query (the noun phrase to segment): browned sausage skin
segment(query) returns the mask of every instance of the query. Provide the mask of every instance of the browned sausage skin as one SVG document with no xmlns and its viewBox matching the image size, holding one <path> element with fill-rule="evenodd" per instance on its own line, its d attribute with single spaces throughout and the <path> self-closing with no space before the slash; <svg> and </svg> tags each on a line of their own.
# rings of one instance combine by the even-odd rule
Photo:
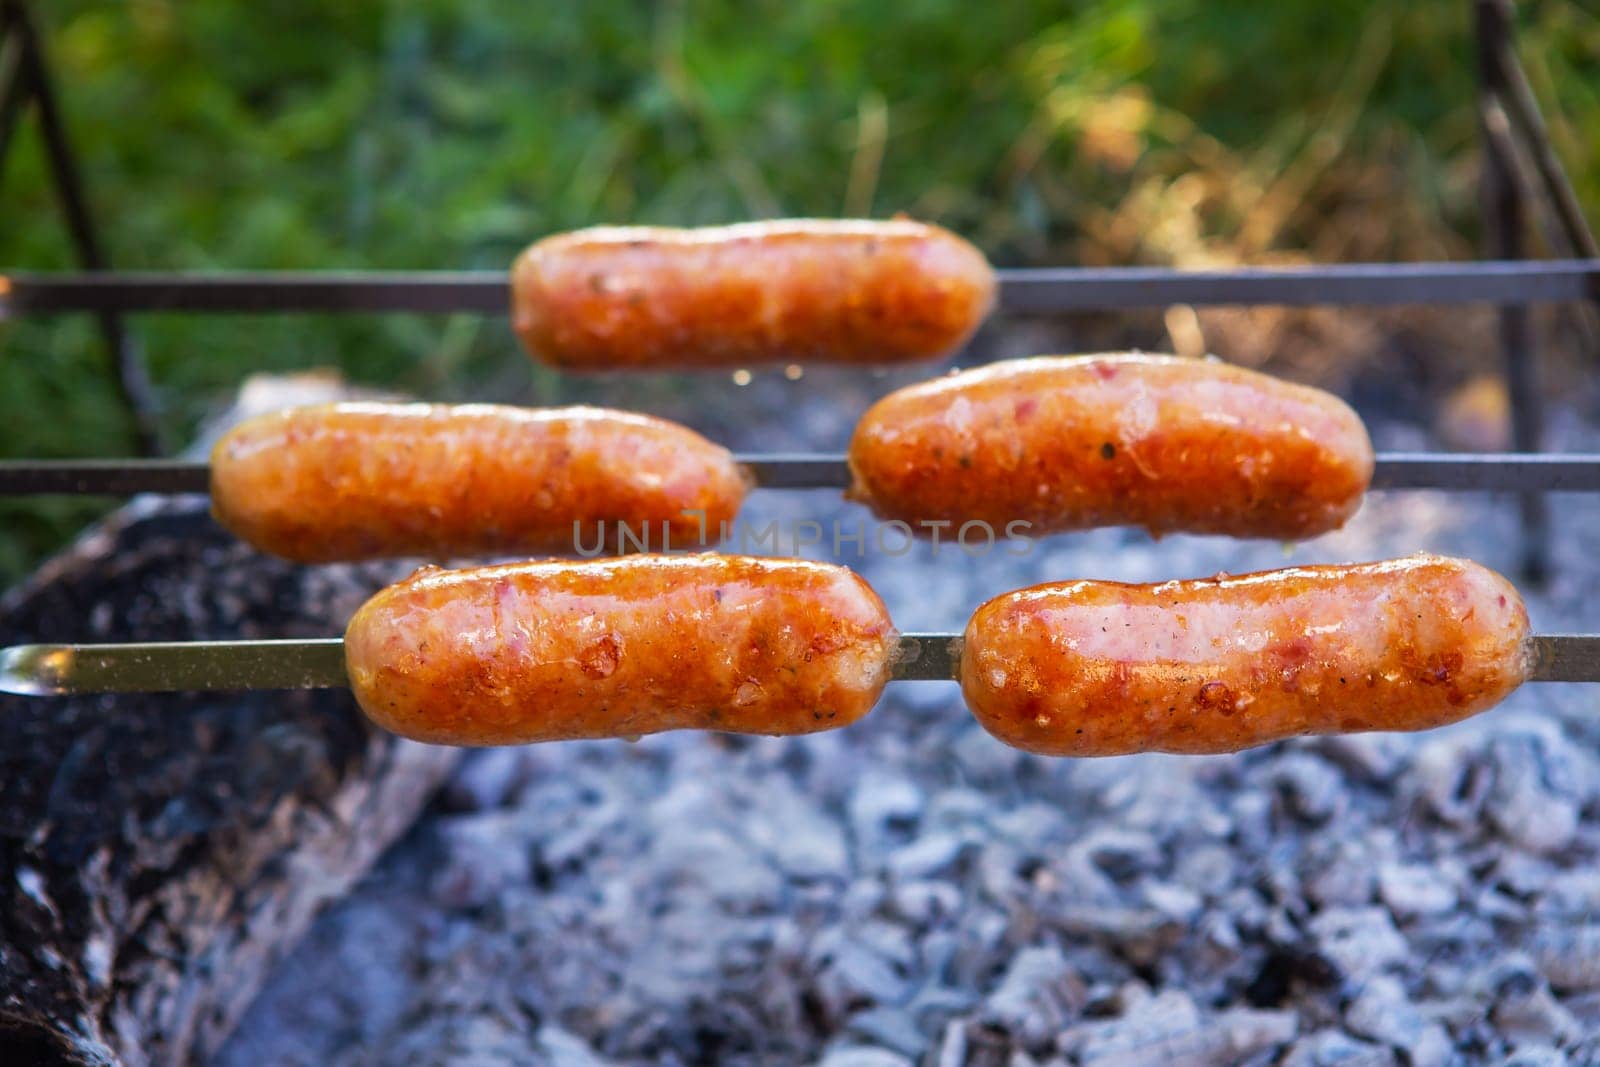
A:
<svg viewBox="0 0 1600 1067">
<path fill-rule="evenodd" d="M 896 391 L 874 405 L 858 425 L 851 443 L 852 497 L 868 503 L 880 517 L 911 523 L 985 521 L 997 531 L 1023 521 L 1029 534 L 1115 525 L 1140 525 L 1156 534 L 1174 531 L 1288 539 L 1312 536 L 1341 526 L 1358 508 L 1375 466 L 1372 445 L 1357 414 L 1333 395 L 1219 362 L 1137 354 L 1112 354 L 1075 357 L 1040 357 L 1004 362 Z"/>
<path fill-rule="evenodd" d="M 282 411 L 243 422 L 220 439 L 211 456 L 212 510 L 222 524 L 262 550 L 303 563 L 418 555 L 440 557 L 494 553 L 557 553 L 649 547 L 703 547 L 702 529 L 709 538 L 737 513 L 748 487 L 746 476 L 728 451 L 671 422 L 634 414 L 590 408 L 523 409 L 506 406 L 348 403 Z"/>
<path fill-rule="evenodd" d="M 534 244 L 517 259 L 512 272 L 513 325 L 529 353 L 550 364 L 573 370 L 664 370 L 699 367 L 740 367 L 777 362 L 897 363 L 941 358 L 963 345 L 994 305 L 994 272 L 978 249 L 945 229 L 911 221 L 781 220 L 709 228 L 603 227 L 554 236 Z"/>
<path fill-rule="evenodd" d="M 377 724 L 416 740 L 459 745 L 497 745 L 580 738 L 624 737 L 687 728 L 779 735 L 815 732 L 850 724 L 872 708 L 889 676 L 895 635 L 884 605 L 866 583 L 844 567 L 804 561 L 701 555 L 632 557 L 595 562 L 549 561 L 450 571 L 426 569 L 376 595 L 352 617 L 345 638 L 348 675 L 359 704 Z"/>
<path fill-rule="evenodd" d="M 1469 561 L 1421 555 L 1390 562 L 1299 568 L 1241 576 L 1137 585 L 1092 580 L 1047 584 L 997 597 L 979 608 L 966 629 L 960 672 L 965 700 L 986 730 L 1009 745 L 1052 756 L 1102 756 L 1148 751 L 1195 754 L 1229 752 L 1296 735 L 1343 732 L 1424 730 L 1458 721 L 1499 702 L 1526 679 L 1531 663 L 1528 616 L 1516 590 L 1501 575 Z"/>
</svg>

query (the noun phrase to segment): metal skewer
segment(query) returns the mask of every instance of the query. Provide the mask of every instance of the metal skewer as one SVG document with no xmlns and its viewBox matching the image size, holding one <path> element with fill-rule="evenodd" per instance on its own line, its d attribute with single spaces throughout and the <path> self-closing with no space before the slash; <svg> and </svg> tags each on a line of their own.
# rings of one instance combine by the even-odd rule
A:
<svg viewBox="0 0 1600 1067">
<path fill-rule="evenodd" d="M 1002 310 L 1035 313 L 1133 307 L 1255 305 L 1294 306 L 1560 302 L 1593 299 L 1600 276 L 1600 260 L 1573 260 L 1350 264 L 1294 268 L 1247 268 L 1225 271 L 1196 271 L 1161 268 L 1076 268 L 1002 269 L 997 271 Z M 0 276 L 0 320 L 14 315 L 76 311 L 244 313 L 305 313 L 384 312 L 508 314 L 510 302 L 509 279 L 503 270 L 474 271 L 145 273 L 141 272 L 51 273 L 21 272 Z"/>
<path fill-rule="evenodd" d="M 1600 453 L 1566 454 L 1514 453 L 1384 453 L 1378 455 L 1372 488 L 1381 489 L 1502 490 L 1535 491 L 1600 491 Z M 143 493 L 204 493 L 209 491 L 209 467 L 203 462 L 176 460 L 115 459 L 111 460 L 0 460 L 0 495 L 55 494 L 127 496 Z M 779 489 L 846 489 L 852 482 L 845 456 L 834 453 L 741 454 L 734 457 L 749 471 L 758 487 Z"/>
<path fill-rule="evenodd" d="M 157 692 L 340 688 L 347 686 L 342 638 L 295 640 L 245 640 L 112 644 L 33 644 L 0 649 L 0 692 L 28 696 L 63 696 L 118 692 Z M 1528 680 L 1542 682 L 1600 682 L 1600 634 L 1548 634 L 1533 636 L 1534 663 Z M 912 633 L 901 635 L 891 675 L 896 680 L 953 680 L 957 679 L 962 637 L 953 633 Z"/>
</svg>

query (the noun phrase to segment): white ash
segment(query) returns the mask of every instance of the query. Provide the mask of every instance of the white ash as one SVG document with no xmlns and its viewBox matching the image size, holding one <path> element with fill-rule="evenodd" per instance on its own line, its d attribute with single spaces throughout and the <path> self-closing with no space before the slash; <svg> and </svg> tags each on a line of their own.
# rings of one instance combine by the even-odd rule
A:
<svg viewBox="0 0 1600 1067">
<path fill-rule="evenodd" d="M 1003 748 L 974 725 L 950 684 L 893 685 L 880 709 L 850 730 L 790 740 L 685 734 L 474 753 L 428 816 L 355 893 L 324 916 L 267 988 L 220 1063 L 824 1064 L 831 1067 L 1171 1064 L 1396 1065 L 1600 1063 L 1600 775 L 1596 688 L 1532 685 L 1495 712 L 1435 734 L 1303 740 L 1227 757 L 1052 761 Z M 1060 577 L 1153 579 L 1440 550 L 1515 571 L 1515 509 L 1510 498 L 1482 495 L 1377 493 L 1345 531 L 1299 546 L 1103 531 L 1053 538 L 1022 557 L 930 552 L 842 560 L 861 569 L 906 629 L 958 628 L 978 602 L 1004 590 Z M 866 401 L 914 373 L 882 381 L 809 374 L 798 387 L 761 379 L 748 391 L 699 386 L 682 397 L 628 382 L 642 407 L 687 420 L 740 448 L 837 448 Z M 1554 583 L 1529 601 L 1537 629 L 1600 629 L 1600 499 L 1552 497 L 1558 551 Z M 755 494 L 743 520 L 863 521 L 866 513 L 825 494 Z M 1593 450 L 1598 436 L 1560 417 L 1557 447 Z M 1425 445 L 1401 428 L 1377 437 Z M 748 408 L 771 416 L 758 434 Z"/>
</svg>

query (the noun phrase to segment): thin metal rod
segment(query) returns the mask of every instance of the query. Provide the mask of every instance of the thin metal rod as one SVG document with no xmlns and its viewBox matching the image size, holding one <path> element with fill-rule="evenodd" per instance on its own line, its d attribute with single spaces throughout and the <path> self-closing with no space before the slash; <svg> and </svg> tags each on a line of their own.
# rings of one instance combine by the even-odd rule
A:
<svg viewBox="0 0 1600 1067">
<path fill-rule="evenodd" d="M 176 494 L 209 492 L 209 466 L 203 462 L 157 459 L 124 460 L 0 461 L 0 495 L 87 495 L 128 496 L 144 493 Z"/>
<path fill-rule="evenodd" d="M 347 686 L 342 638 L 299 640 L 248 640 L 79 645 L 22 645 L 0 650 L 0 692 L 42 696 L 113 692 L 149 692 L 329 688 Z"/>
<path fill-rule="evenodd" d="M 1499 140 L 1508 123 L 1499 101 L 1505 98 L 1504 69 L 1497 57 L 1508 44 L 1510 26 L 1503 8 L 1494 0 L 1476 0 L 1475 7 L 1480 88 L 1479 108 L 1483 139 L 1482 197 L 1487 253 L 1498 260 L 1520 260 L 1526 256 L 1525 209 L 1511 169 L 1516 163 L 1504 150 Z M 1543 415 L 1529 314 L 1524 306 L 1508 305 L 1499 308 L 1499 333 L 1506 369 L 1513 446 L 1520 452 L 1541 451 Z M 1528 583 L 1541 584 L 1548 578 L 1550 551 L 1548 503 L 1542 496 L 1528 491 L 1519 497 L 1523 544 L 1521 574 Z"/>
<path fill-rule="evenodd" d="M 336 688 L 348 686 L 342 638 L 294 640 L 243 640 L 114 644 L 34 644 L 0 649 L 0 693 L 34 696 L 60 696 L 116 692 L 169 692 Z M 1529 682 L 1600 682 L 1600 634 L 1552 634 L 1534 636 Z M 894 680 L 958 680 L 963 636 L 946 631 L 902 634 L 891 661 Z"/>
<path fill-rule="evenodd" d="M 1000 270 L 1000 304 L 1005 311 L 1023 313 L 1194 305 L 1369 305 L 1566 302 L 1593 299 L 1600 290 L 1600 259 L 1541 261 L 1331 265 L 1305 268 L 1254 268 L 1226 271 L 1188 271 L 1159 268 L 1053 268 Z M 95 274 L 17 272 L 0 278 L 0 317 L 48 313 L 93 311 L 213 313 L 360 313 L 383 312 L 509 314 L 508 277 L 501 271 L 423 272 L 327 272 L 173 273 L 112 272 Z"/>
<path fill-rule="evenodd" d="M 1600 454 L 1507 453 L 1383 453 L 1378 455 L 1371 487 L 1378 490 L 1425 489 L 1467 491 L 1500 490 L 1551 492 L 1600 492 Z M 195 460 L 0 460 L 0 495 L 91 495 L 126 496 L 144 493 L 180 494 L 209 492 L 209 466 Z M 853 481 L 845 455 L 832 453 L 740 454 L 734 458 L 748 470 L 757 486 L 767 489 L 846 489 Z"/>
<path fill-rule="evenodd" d="M 1381 453 L 1378 457 L 1371 486 L 1375 489 L 1502 490 L 1551 492 L 1600 491 L 1600 454 L 1495 453 Z"/>
<path fill-rule="evenodd" d="M 1532 638 L 1534 658 L 1530 680 L 1550 682 L 1587 682 L 1600 681 L 1600 636 L 1584 634 L 1539 634 Z"/>
<path fill-rule="evenodd" d="M 110 270 L 110 262 L 99 239 L 74 150 L 64 124 L 41 37 L 34 26 L 26 3 L 8 0 L 10 25 L 21 45 L 21 57 L 59 199 L 71 239 L 83 267 L 95 272 Z M 158 455 L 162 452 L 154 395 L 141 354 L 115 309 L 100 309 L 96 315 L 105 341 L 118 394 L 130 418 L 138 450 L 145 455 Z"/>
<path fill-rule="evenodd" d="M 951 633 L 923 632 L 902 634 L 892 659 L 892 677 L 896 680 L 948 680 L 958 678 L 963 640 L 962 636 Z"/>
</svg>

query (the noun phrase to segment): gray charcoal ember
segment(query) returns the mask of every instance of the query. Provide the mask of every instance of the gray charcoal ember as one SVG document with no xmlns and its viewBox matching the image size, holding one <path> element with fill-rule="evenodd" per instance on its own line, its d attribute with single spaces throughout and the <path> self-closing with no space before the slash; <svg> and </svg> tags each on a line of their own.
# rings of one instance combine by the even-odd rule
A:
<svg viewBox="0 0 1600 1067">
<path fill-rule="evenodd" d="M 1303 1038 L 1296 1042 L 1280 1062 L 1279 1067 L 1398 1067 L 1398 1060 L 1390 1049 L 1353 1038 L 1338 1030 L 1324 1030 Z"/>
<path fill-rule="evenodd" d="M 908 970 L 913 966 L 918 956 L 916 945 L 908 930 L 900 924 L 882 920 L 871 920 L 852 926 L 847 934 L 853 940 L 871 949 L 901 969 Z"/>
<path fill-rule="evenodd" d="M 1506 953 L 1475 977 L 1475 985 L 1494 1003 L 1488 1016 L 1502 1036 L 1514 1044 L 1535 1043 L 1563 1043 L 1581 1035 L 1583 1029 L 1575 1017 L 1555 998 L 1532 958 L 1521 952 Z"/>
<path fill-rule="evenodd" d="M 1131 970 L 1127 962 L 1103 947 L 1092 943 L 1069 941 L 1065 946 L 1065 952 L 1072 967 L 1090 986 L 1089 1001 L 1104 1000 L 1110 991 L 1129 978 Z"/>
<path fill-rule="evenodd" d="M 918 945 L 922 972 L 936 979 L 944 977 L 952 964 L 962 953 L 962 939 L 957 933 L 944 929 L 936 929 L 920 937 Z"/>
<path fill-rule="evenodd" d="M 1069 850 L 1069 855 L 1083 857 L 1115 881 L 1121 882 L 1154 870 L 1163 863 L 1163 852 L 1154 836 L 1148 833 L 1105 828 L 1093 830 L 1077 841 Z"/>
<path fill-rule="evenodd" d="M 908 997 L 911 985 L 901 969 L 884 956 L 852 938 L 842 928 L 835 928 L 815 944 L 808 956 L 815 973 L 816 992 L 830 1019 L 842 1020 L 860 1009 L 874 1005 L 891 1005 L 903 1003 Z"/>
<path fill-rule="evenodd" d="M 1549 861 L 1541 857 L 1511 850 L 1503 850 L 1494 863 L 1493 878 L 1496 885 L 1521 898 L 1532 898 L 1544 893 L 1555 877 L 1555 870 Z"/>
<path fill-rule="evenodd" d="M 1582 918 L 1600 912 L 1600 869 L 1586 864 L 1575 869 L 1553 872 L 1541 888 L 1541 893 L 1535 908 L 1536 913 L 1542 916 L 1559 916 L 1565 918 Z"/>
<path fill-rule="evenodd" d="M 885 842 L 910 833 L 919 818 L 924 802 L 924 793 L 917 785 L 904 778 L 868 775 L 853 790 L 848 803 L 848 813 L 851 829 L 859 848 L 876 852 Z"/>
<path fill-rule="evenodd" d="M 967 1024 L 960 1020 L 952 1020 L 946 1024 L 942 1033 L 934 1060 L 935 1067 L 966 1067 L 968 1060 Z"/>
<path fill-rule="evenodd" d="M 956 948 L 949 968 L 952 980 L 963 985 L 978 986 L 1006 962 L 1010 954 L 1003 943 L 1010 925 L 1007 917 L 989 906 L 981 905 L 969 906 L 958 929 Z"/>
<path fill-rule="evenodd" d="M 1558 990 L 1575 991 L 1600 989 L 1600 925 L 1592 923 L 1580 926 L 1563 926 L 1544 930 L 1536 939 L 1533 949 L 1539 968 L 1551 986 Z"/>
<path fill-rule="evenodd" d="M 951 744 L 949 751 L 963 773 L 973 782 L 997 785 L 1014 781 L 1026 754 L 996 740 L 974 722 L 959 734 Z"/>
<path fill-rule="evenodd" d="M 1492 888 L 1485 888 L 1478 895 L 1474 903 L 1474 911 L 1482 918 L 1493 921 L 1521 923 L 1527 919 L 1529 909 L 1523 902 Z"/>
<path fill-rule="evenodd" d="M 1206 772 L 1190 757 L 1151 754 L 1091 761 L 1109 783 L 1102 796 L 1102 804 L 1115 815 L 1115 821 L 1121 827 L 1149 831 L 1159 836 L 1178 835 L 1189 837 L 1220 839 L 1233 833 L 1234 824 L 1218 806 L 1218 796 L 1201 788 L 1196 776 Z M 1212 763 L 1228 763 L 1228 757 L 1213 757 Z"/>
<path fill-rule="evenodd" d="M 887 866 L 890 873 L 897 879 L 924 879 L 945 874 L 955 867 L 972 844 L 965 836 L 952 833 L 931 833 L 897 850 L 889 856 Z"/>
<path fill-rule="evenodd" d="M 1187 995 L 1170 990 L 1145 1000 L 1119 1019 L 1082 1023 L 1059 1035 L 1058 1048 L 1085 1067 L 1139 1067 L 1154 1063 L 1172 1064 L 1176 1067 L 1224 1067 L 1262 1050 L 1280 1047 L 1295 1038 L 1299 1023 L 1292 1012 L 1237 1008 L 1204 1018 Z"/>
<path fill-rule="evenodd" d="M 1411 1004 L 1403 985 L 1395 977 L 1379 976 L 1367 982 L 1346 1010 L 1345 1017 L 1347 1025 L 1352 1032 L 1390 1046 L 1403 1052 L 1410 1067 L 1442 1067 L 1449 1062 L 1453 1045 L 1443 1026 L 1427 1017 Z"/>
<path fill-rule="evenodd" d="M 479 1065 L 500 1064 L 521 1067 L 603 1067 L 607 1063 L 579 1038 L 553 1027 L 542 1028 L 531 1043 L 526 1033 L 526 1020 L 487 1012 L 468 1014 L 448 1013 L 432 1014 L 395 1035 L 395 1040 L 373 1057 L 371 1049 L 358 1051 L 346 1061 L 352 1067 L 367 1063 L 402 1063 L 428 1067 L 462 1064 Z"/>
<path fill-rule="evenodd" d="M 874 1007 L 858 1013 L 849 1019 L 846 1029 L 851 1035 L 909 1057 L 920 1057 L 930 1044 L 929 1035 L 923 1032 L 911 1010 L 892 1007 Z"/>
<path fill-rule="evenodd" d="M 864 921 L 881 910 L 887 897 L 887 889 L 879 876 L 870 876 L 856 879 L 848 885 L 838 903 L 841 920 L 852 923 Z"/>
<path fill-rule="evenodd" d="M 893 688 L 892 698 L 896 704 L 915 712 L 942 712 L 950 708 L 952 700 L 952 693 L 948 684 L 941 680 L 902 681 Z"/>
<path fill-rule="evenodd" d="M 1200 1010 L 1186 993 L 1174 990 L 1153 996 L 1136 992 L 1140 987 L 1132 982 L 1118 991 L 1117 999 L 1123 1011 L 1119 1017 L 1080 1022 L 1060 1034 L 1057 1039 L 1057 1049 L 1081 1063 L 1109 1067 L 1121 1055 L 1129 1064 L 1146 1063 L 1166 1058 L 1165 1053 L 1180 1040 L 1200 1030 L 1202 1023 Z"/>
<path fill-rule="evenodd" d="M 442 802 L 449 809 L 466 813 L 490 810 L 506 806 L 518 784 L 524 779 L 527 764 L 526 749 L 518 747 L 480 749 L 468 754 L 456 774 L 443 790 Z"/>
<path fill-rule="evenodd" d="M 1459 898 L 1456 888 L 1444 874 L 1440 864 L 1427 865 L 1390 862 L 1379 867 L 1377 877 L 1379 897 L 1389 908 L 1397 920 L 1404 921 L 1421 916 L 1430 916 L 1448 913 L 1456 908 Z"/>
<path fill-rule="evenodd" d="M 920 927 L 957 915 L 961 909 L 962 893 L 956 886 L 943 881 L 910 881 L 896 884 L 889 892 L 889 901 L 895 915 Z"/>
<path fill-rule="evenodd" d="M 1240 876 L 1241 865 L 1232 850 L 1222 845 L 1204 844 L 1195 847 L 1189 847 L 1178 850 L 1172 877 L 1175 882 L 1209 898 L 1216 898 L 1235 885 Z"/>
<path fill-rule="evenodd" d="M 983 1023 L 1006 1030 L 1027 1048 L 1041 1047 L 1074 1016 L 1081 1011 L 1087 1000 L 1087 987 L 1057 946 L 1025 948 L 1014 957 L 998 985 L 985 1000 L 979 1019 Z"/>
<path fill-rule="evenodd" d="M 1194 956 L 1194 965 L 1199 967 L 1205 975 L 1217 978 L 1225 977 L 1233 965 L 1240 961 L 1245 949 L 1244 943 L 1234 922 L 1225 914 L 1208 909 L 1199 916 L 1196 932 L 1199 936 L 1198 946 Z"/>
<path fill-rule="evenodd" d="M 507 888 L 528 883 L 531 870 L 530 855 L 525 847 L 507 847 L 505 842 L 521 838 L 516 828 L 520 815 L 514 812 L 492 812 L 479 815 L 452 817 L 438 820 L 433 828 L 441 844 L 443 857 L 433 877 L 432 893 L 448 907 L 480 907 L 500 897 Z"/>
<path fill-rule="evenodd" d="M 548 1056 L 551 1067 L 604 1067 L 609 1062 L 597 1054 L 590 1045 L 575 1035 L 552 1024 L 546 1024 L 539 1029 L 535 1040 L 540 1050 Z"/>
<path fill-rule="evenodd" d="M 1341 837 L 1313 838 L 1297 861 L 1307 897 L 1323 908 L 1360 906 L 1369 904 L 1374 898 L 1379 849 L 1365 838 Z"/>
<path fill-rule="evenodd" d="M 1186 926 L 1192 925 L 1203 912 L 1204 902 L 1200 895 L 1182 886 L 1158 881 L 1146 881 L 1140 885 L 1140 891 L 1146 903 L 1165 916 Z"/>
<path fill-rule="evenodd" d="M 1325 822 L 1343 810 L 1348 794 L 1346 783 L 1337 768 L 1309 753 L 1297 752 L 1279 759 L 1273 764 L 1269 778 L 1270 783 L 1281 792 L 1291 813 L 1301 819 L 1316 824 Z"/>
<path fill-rule="evenodd" d="M 925 819 L 932 830 L 963 832 L 981 830 L 988 834 L 996 806 L 994 796 L 981 790 L 965 787 L 952 787 L 939 790 L 931 796 L 925 810 Z"/>
<path fill-rule="evenodd" d="M 1492 1009 L 1490 1018 L 1501 1034 L 1514 1043 L 1540 1042 L 1565 1043 L 1583 1035 L 1583 1026 L 1553 995 L 1548 988 L 1542 986 L 1526 994 L 1503 997 Z"/>
<path fill-rule="evenodd" d="M 1030 889 L 1029 883 L 1021 874 L 1029 862 L 1016 846 L 1006 841 L 996 840 L 986 842 L 979 847 L 973 865 L 978 887 L 990 901 L 1003 905 L 1028 897 Z M 1035 872 L 1035 880 L 1044 873 L 1049 881 L 1054 882 L 1054 876 L 1042 868 Z"/>
<path fill-rule="evenodd" d="M 969 1012 L 978 1001 L 978 997 L 969 988 L 958 989 L 947 985 L 930 983 L 918 990 L 907 1006 L 924 1026 L 936 1028 L 952 1016 Z"/>
<path fill-rule="evenodd" d="M 649 850 L 649 860 L 668 885 L 694 888 L 724 907 L 746 913 L 775 908 L 783 890 L 782 877 L 772 866 L 760 860 L 751 849 L 725 830 L 707 826 L 704 819 L 691 822 L 657 820 L 658 830 Z"/>
<path fill-rule="evenodd" d="M 1440 821 L 1462 830 L 1473 829 L 1478 824 L 1491 781 L 1484 765 L 1484 754 L 1476 738 L 1454 733 L 1425 740 L 1416 757 L 1411 775 L 1424 806 Z"/>
<path fill-rule="evenodd" d="M 1568 1067 L 1569 1059 L 1565 1053 L 1556 1047 L 1548 1045 L 1527 1045 L 1518 1048 L 1499 1063 L 1499 1067 Z"/>
<path fill-rule="evenodd" d="M 1183 924 L 1152 908 L 1100 906 L 1054 903 L 1041 910 L 1041 918 L 1068 936 L 1101 938 L 1111 943 L 1132 962 L 1142 965 L 1152 962 L 1181 939 L 1185 929 Z"/>
<path fill-rule="evenodd" d="M 1408 761 L 1411 746 L 1407 739 L 1394 734 L 1378 733 L 1360 734 L 1336 734 L 1317 738 L 1309 742 L 1307 747 L 1346 771 L 1372 783 L 1387 783 L 1401 773 Z"/>
<path fill-rule="evenodd" d="M 570 812 L 558 824 L 559 828 L 541 843 L 538 850 L 538 860 L 547 868 L 558 869 L 579 861 L 597 848 L 618 825 L 626 820 L 628 810 L 621 801 L 610 801 Z M 548 812 L 541 817 L 548 818 Z"/>
<path fill-rule="evenodd" d="M 859 1046 L 850 1046 L 830 1051 L 816 1062 L 816 1067 L 913 1067 L 912 1059 L 888 1049 Z"/>
<path fill-rule="evenodd" d="M 1254 889 L 1242 886 L 1231 891 L 1216 902 L 1212 910 L 1229 916 L 1237 929 L 1254 939 L 1262 936 L 1276 911 L 1267 904 L 1260 893 Z"/>
<path fill-rule="evenodd" d="M 1486 815 L 1504 837 L 1520 847 L 1544 855 L 1561 851 L 1572 841 L 1578 823 L 1582 794 L 1578 786 L 1581 763 L 1570 741 L 1554 725 L 1493 738 L 1489 748 L 1492 783 L 1486 802 Z"/>
<path fill-rule="evenodd" d="M 837 823 L 825 816 L 796 790 L 786 785 L 770 784 L 762 793 L 759 804 L 764 810 L 761 817 L 746 819 L 738 823 L 744 837 L 772 858 L 778 867 L 797 879 L 843 878 L 849 870 L 848 854 L 843 834 Z"/>
<path fill-rule="evenodd" d="M 1063 839 L 1074 826 L 1058 806 L 1034 802 L 1022 804 L 1011 810 L 994 813 L 992 800 L 986 795 L 982 795 L 989 806 L 984 815 L 995 835 L 1031 851 L 1043 850 L 1050 847 L 1052 843 Z"/>
<path fill-rule="evenodd" d="M 1562 997 L 1561 1003 L 1583 1026 L 1586 1033 L 1600 1034 L 1600 989 Z"/>
<path fill-rule="evenodd" d="M 1386 910 L 1376 907 L 1331 909 L 1314 916 L 1307 927 L 1319 954 L 1334 964 L 1346 978 L 1359 981 L 1407 961 L 1410 953 L 1406 940 L 1397 929 Z"/>
<path fill-rule="evenodd" d="M 1264 790 L 1252 789 L 1232 795 L 1228 804 L 1228 814 L 1231 820 L 1234 846 L 1246 854 L 1256 854 L 1268 847 L 1275 836 L 1272 824 L 1273 800 Z"/>
</svg>

